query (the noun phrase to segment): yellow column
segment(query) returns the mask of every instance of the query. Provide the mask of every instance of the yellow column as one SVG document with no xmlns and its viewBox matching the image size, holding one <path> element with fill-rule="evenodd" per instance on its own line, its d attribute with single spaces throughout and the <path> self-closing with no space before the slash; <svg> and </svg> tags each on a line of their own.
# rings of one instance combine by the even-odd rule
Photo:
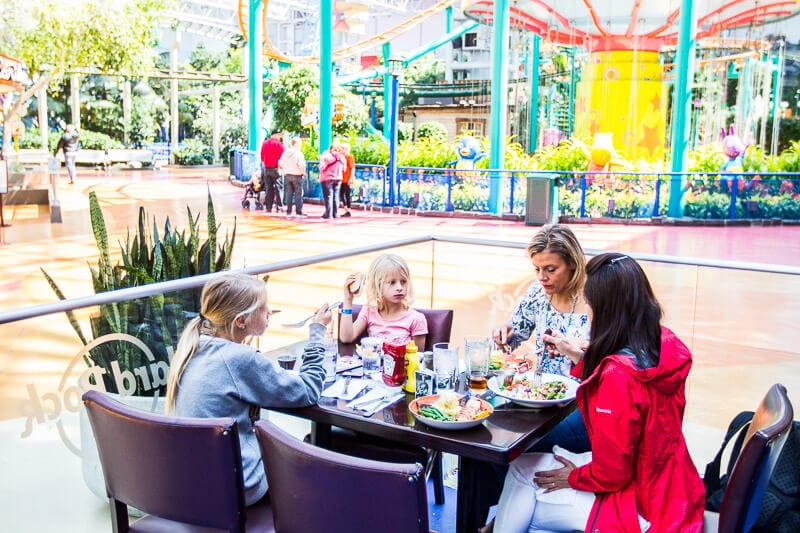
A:
<svg viewBox="0 0 800 533">
<path fill-rule="evenodd" d="M 575 136 L 586 138 L 590 144 L 596 132 L 610 132 L 613 136 L 614 147 L 619 154 L 632 161 L 643 159 L 651 161 L 663 158 L 665 145 L 666 91 L 662 82 L 658 51 L 605 51 L 591 53 L 583 69 L 576 93 Z"/>
</svg>

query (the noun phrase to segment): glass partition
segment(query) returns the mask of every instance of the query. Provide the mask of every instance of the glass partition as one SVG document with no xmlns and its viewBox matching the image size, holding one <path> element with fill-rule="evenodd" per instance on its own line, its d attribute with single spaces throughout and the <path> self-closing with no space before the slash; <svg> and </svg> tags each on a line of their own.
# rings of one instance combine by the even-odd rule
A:
<svg viewBox="0 0 800 533">
<path fill-rule="evenodd" d="M 132 300 L 75 309 L 71 318 L 60 312 L 0 324 L 0 446 L 5 482 L 0 487 L 0 514 L 9 530 L 46 530 L 55 522 L 82 531 L 107 531 L 108 513 L 97 461 L 91 462 L 91 445 L 80 419 L 82 391 L 89 387 L 148 394 L 140 405 L 157 410 L 156 390 L 162 399 L 168 361 L 184 323 L 196 310 L 197 286 Z M 687 389 L 686 431 L 693 457 L 701 465 L 710 460 L 731 417 L 740 410 L 753 409 L 772 383 L 783 382 L 791 395 L 800 388 L 800 333 L 796 325 L 796 304 L 800 290 L 800 275 L 791 270 L 779 273 L 662 262 L 649 257 L 642 263 L 665 310 L 664 322 L 693 350 L 694 362 Z M 454 308 L 453 342 L 462 346 L 465 334 L 489 334 L 492 327 L 508 319 L 535 276 L 523 244 L 452 238 L 427 239 L 389 249 L 376 245 L 322 259 L 312 257 L 297 261 L 247 268 L 248 273 L 269 277 L 267 284 L 271 307 L 278 310 L 264 335 L 252 341 L 267 352 L 305 339 L 307 328 L 292 329 L 281 327 L 311 314 L 321 303 L 341 300 L 345 276 L 351 272 L 365 272 L 372 258 L 388 251 L 402 255 L 409 263 L 416 294 L 415 307 Z M 83 477 L 96 479 L 90 490 Z M 51 511 L 41 514 L 42 504 Z M 81 329 L 85 344 L 76 331 Z"/>
</svg>

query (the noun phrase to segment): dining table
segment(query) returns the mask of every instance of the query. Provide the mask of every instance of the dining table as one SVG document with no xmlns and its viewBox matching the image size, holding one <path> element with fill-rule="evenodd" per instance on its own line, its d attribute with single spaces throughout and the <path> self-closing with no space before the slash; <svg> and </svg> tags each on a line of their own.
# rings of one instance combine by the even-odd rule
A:
<svg viewBox="0 0 800 533">
<path fill-rule="evenodd" d="M 347 407 L 348 401 L 339 398 L 321 397 L 315 406 L 269 409 L 308 420 L 312 423 L 311 439 L 314 444 L 324 447 L 329 446 L 332 426 L 337 426 L 365 434 L 401 443 L 421 446 L 456 455 L 458 459 L 456 522 L 456 533 L 475 533 L 485 517 L 479 502 L 479 470 L 482 463 L 507 465 L 527 450 L 577 408 L 574 400 L 555 406 L 539 409 L 520 406 L 487 391 L 481 396 L 493 405 L 494 411 L 482 424 L 468 429 L 448 430 L 434 428 L 416 420 L 409 408 L 410 402 L 414 400 L 414 394 L 406 394 L 397 401 L 366 416 L 363 412 Z M 272 355 L 276 355 L 282 351 L 276 350 Z"/>
</svg>

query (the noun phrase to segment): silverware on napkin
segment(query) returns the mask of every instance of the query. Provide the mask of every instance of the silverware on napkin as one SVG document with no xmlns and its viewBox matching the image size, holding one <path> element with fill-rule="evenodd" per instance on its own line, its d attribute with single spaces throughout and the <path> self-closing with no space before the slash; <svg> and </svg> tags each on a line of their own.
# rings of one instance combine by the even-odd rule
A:
<svg viewBox="0 0 800 533">
<path fill-rule="evenodd" d="M 381 401 L 375 404 L 367 410 L 362 413 L 363 416 L 367 417 L 371 416 L 375 413 L 393 404 L 401 399 L 406 396 L 404 392 L 399 392 L 389 396 L 385 398 Z"/>
</svg>

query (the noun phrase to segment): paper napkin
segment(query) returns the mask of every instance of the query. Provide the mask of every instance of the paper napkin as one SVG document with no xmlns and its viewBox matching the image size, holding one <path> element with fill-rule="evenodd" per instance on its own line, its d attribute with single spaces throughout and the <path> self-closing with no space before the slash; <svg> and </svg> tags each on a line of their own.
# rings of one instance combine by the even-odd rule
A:
<svg viewBox="0 0 800 533">
<path fill-rule="evenodd" d="M 322 396 L 326 397 L 339 398 L 346 400 L 351 400 L 357 396 L 369 383 L 367 380 L 355 379 L 348 380 L 346 379 L 340 379 L 322 392 Z M 347 393 L 344 394 L 345 385 L 349 380 L 349 385 L 347 388 Z"/>
</svg>

